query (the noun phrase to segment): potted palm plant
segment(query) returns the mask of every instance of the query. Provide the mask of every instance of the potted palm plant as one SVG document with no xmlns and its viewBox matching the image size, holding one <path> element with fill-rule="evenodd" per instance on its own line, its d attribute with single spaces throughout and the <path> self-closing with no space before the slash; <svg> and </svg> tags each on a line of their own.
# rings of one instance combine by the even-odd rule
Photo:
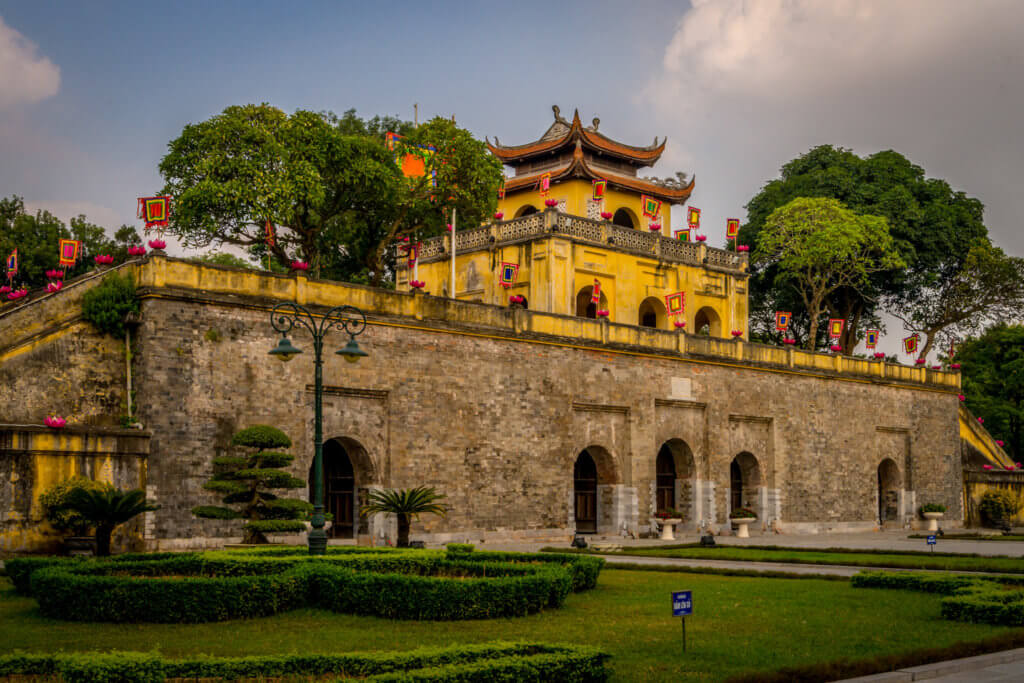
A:
<svg viewBox="0 0 1024 683">
<path fill-rule="evenodd" d="M 95 528 L 96 548 L 96 556 L 101 557 L 110 556 L 111 539 L 114 528 L 145 512 L 156 510 L 159 506 L 150 505 L 146 500 L 144 491 L 140 489 L 123 491 L 108 484 L 96 489 L 76 488 L 68 496 L 67 507 L 74 511 Z"/>
<path fill-rule="evenodd" d="M 741 507 L 732 510 L 730 514 L 730 523 L 738 528 L 736 534 L 738 538 L 749 538 L 749 532 L 748 525 L 757 520 L 757 514 L 750 508 Z"/>
<path fill-rule="evenodd" d="M 411 489 L 395 490 L 372 490 L 368 492 L 368 503 L 361 508 L 361 515 L 377 513 L 393 514 L 397 516 L 398 528 L 397 547 L 409 547 L 409 534 L 411 521 L 418 518 L 420 514 L 436 514 L 443 517 L 447 514 L 447 505 L 437 502 L 446 497 L 446 494 L 438 494 L 434 488 L 422 486 Z"/>
</svg>

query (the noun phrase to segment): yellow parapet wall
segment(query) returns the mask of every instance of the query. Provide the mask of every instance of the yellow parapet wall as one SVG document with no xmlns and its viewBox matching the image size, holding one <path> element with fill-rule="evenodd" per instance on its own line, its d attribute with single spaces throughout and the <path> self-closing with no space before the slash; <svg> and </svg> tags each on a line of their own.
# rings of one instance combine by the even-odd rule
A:
<svg viewBox="0 0 1024 683">
<path fill-rule="evenodd" d="M 971 412 L 961 402 L 959 410 L 959 431 L 961 439 L 965 441 L 988 460 L 993 467 L 1004 469 L 1015 464 L 1009 455 L 999 446 L 991 435 Z"/>
</svg>

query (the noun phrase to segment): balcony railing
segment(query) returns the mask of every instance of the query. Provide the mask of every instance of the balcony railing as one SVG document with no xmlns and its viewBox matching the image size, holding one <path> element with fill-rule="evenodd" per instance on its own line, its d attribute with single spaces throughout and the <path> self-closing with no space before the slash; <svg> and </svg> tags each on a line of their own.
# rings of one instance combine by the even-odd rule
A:
<svg viewBox="0 0 1024 683">
<path fill-rule="evenodd" d="M 741 273 L 746 271 L 747 255 L 707 246 L 701 243 L 682 242 L 656 233 L 648 233 L 598 220 L 549 210 L 506 221 L 498 221 L 484 226 L 456 232 L 455 240 L 456 250 L 459 254 L 487 249 L 555 235 L 566 236 L 578 242 L 603 246 L 610 249 L 654 258 L 664 262 L 708 267 Z M 451 235 L 424 240 L 420 253 L 420 263 L 428 263 L 448 257 Z M 399 257 L 398 262 L 400 268 L 405 266 L 405 260 Z"/>
</svg>

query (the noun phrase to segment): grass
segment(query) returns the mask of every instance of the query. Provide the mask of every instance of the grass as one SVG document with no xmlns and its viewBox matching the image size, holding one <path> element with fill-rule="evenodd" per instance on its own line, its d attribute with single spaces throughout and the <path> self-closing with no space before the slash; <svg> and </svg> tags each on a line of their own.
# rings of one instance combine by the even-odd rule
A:
<svg viewBox="0 0 1024 683">
<path fill-rule="evenodd" d="M 940 539 L 951 540 L 968 540 L 991 541 L 1024 541 L 1024 534 L 1004 534 L 994 530 L 991 534 L 955 533 L 946 532 Z M 913 539 L 925 539 L 928 535 L 920 534 L 912 534 L 907 537 Z"/>
<path fill-rule="evenodd" d="M 739 561 L 789 563 L 823 565 L 843 565 L 882 568 L 922 569 L 1003 573 L 1024 573 L 1024 558 L 1001 556 L 985 556 L 973 554 L 959 554 L 935 552 L 854 550 L 840 549 L 807 550 L 772 546 L 718 546 L 710 548 L 693 545 L 625 548 L 613 553 L 617 555 Z"/>
<path fill-rule="evenodd" d="M 832 661 L 841 658 L 873 658 L 1021 632 L 1005 628 L 947 621 L 940 618 L 939 596 L 908 591 L 852 588 L 848 582 L 715 576 L 652 571 L 625 571 L 605 568 L 594 591 L 570 595 L 563 608 L 521 618 L 458 622 L 410 622 L 344 615 L 317 610 L 300 610 L 269 618 L 206 624 L 173 625 L 157 624 L 126 625 L 73 623 L 42 618 L 33 599 L 15 596 L 7 579 L 0 579 L 0 653 L 19 649 L 38 652 L 110 650 L 158 651 L 170 657 L 202 653 L 224 656 L 412 649 L 418 647 L 499 640 L 526 640 L 594 645 L 611 653 L 615 680 L 723 680 L 732 676 Z M 680 621 L 670 616 L 670 591 L 693 589 L 695 613 L 687 622 L 688 653 L 681 653 Z"/>
</svg>

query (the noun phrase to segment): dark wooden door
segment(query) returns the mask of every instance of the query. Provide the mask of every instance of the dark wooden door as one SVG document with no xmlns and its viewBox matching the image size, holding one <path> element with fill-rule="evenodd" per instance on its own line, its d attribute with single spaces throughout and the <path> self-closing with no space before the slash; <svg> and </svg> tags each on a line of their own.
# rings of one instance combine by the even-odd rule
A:
<svg viewBox="0 0 1024 683">
<path fill-rule="evenodd" d="M 597 514 L 596 510 L 597 492 L 597 475 L 596 466 L 591 456 L 584 450 L 578 457 L 574 467 L 574 501 L 576 532 L 581 533 L 597 533 Z"/>
<path fill-rule="evenodd" d="M 325 502 L 325 511 L 333 515 L 333 523 L 328 535 L 337 538 L 352 538 L 354 533 L 354 498 L 355 486 L 353 465 L 349 456 L 342 446 L 333 440 L 325 444 L 324 453 Z"/>
<path fill-rule="evenodd" d="M 675 492 L 676 472 L 674 460 L 672 454 L 667 446 L 663 446 L 659 452 L 656 463 L 656 512 L 663 512 L 676 507 Z"/>
<path fill-rule="evenodd" d="M 730 466 L 730 483 L 731 505 L 731 510 L 735 510 L 743 507 L 742 501 L 743 499 L 743 488 L 744 484 L 741 467 L 734 459 Z"/>
</svg>

